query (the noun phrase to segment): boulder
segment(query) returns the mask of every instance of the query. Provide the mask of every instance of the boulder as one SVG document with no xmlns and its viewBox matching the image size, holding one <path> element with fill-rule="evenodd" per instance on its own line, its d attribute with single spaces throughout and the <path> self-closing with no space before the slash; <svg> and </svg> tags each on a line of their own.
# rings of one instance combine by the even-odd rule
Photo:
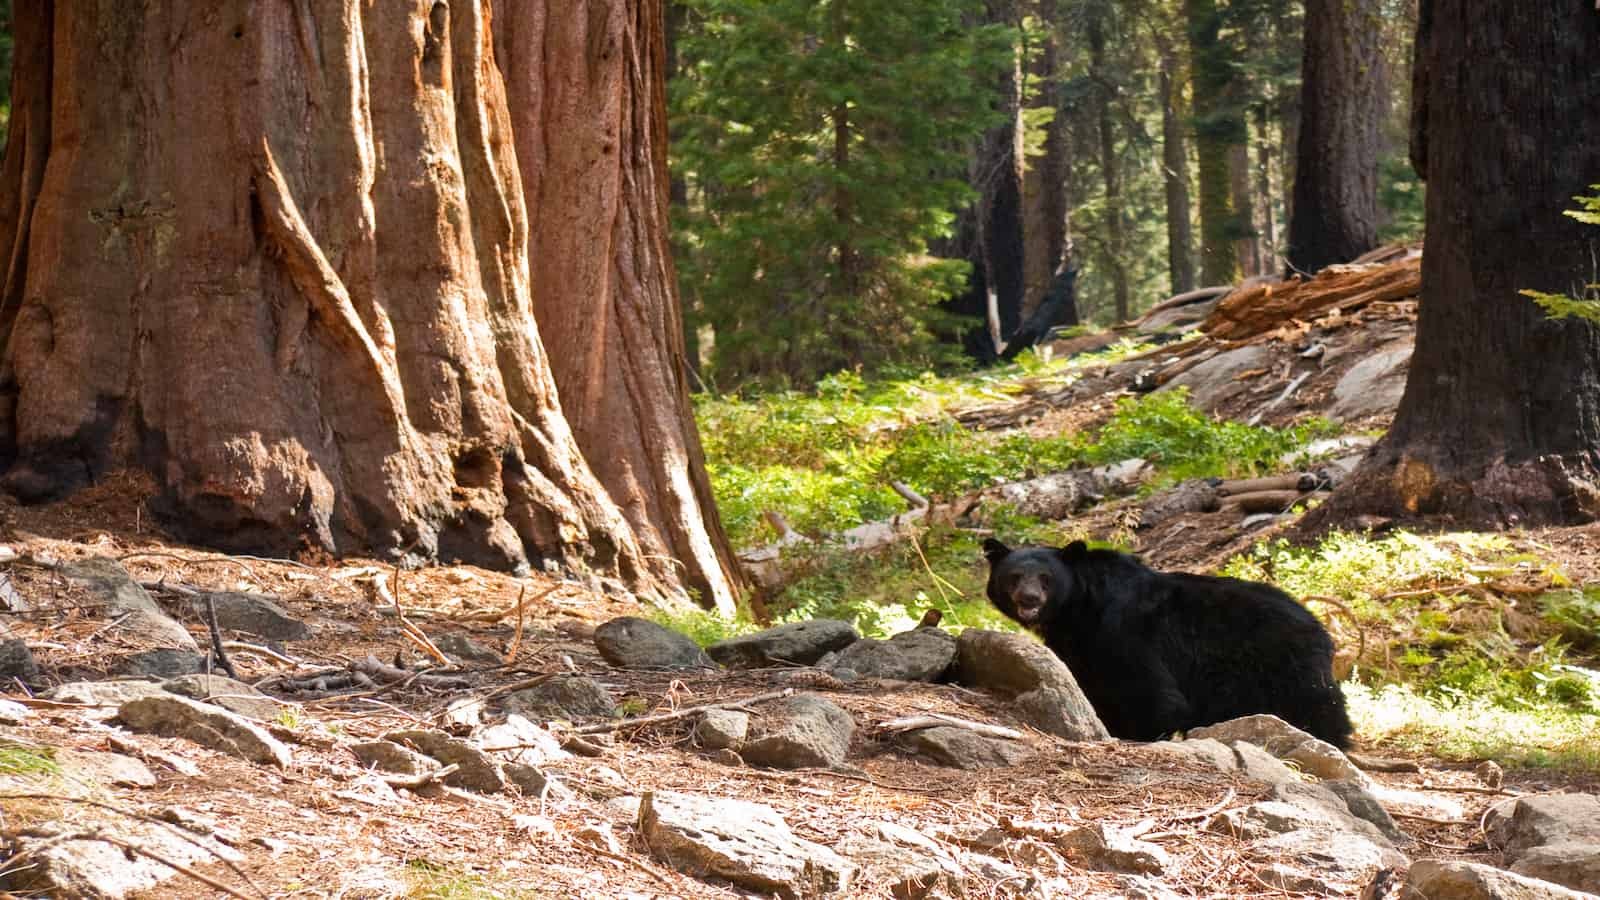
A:
<svg viewBox="0 0 1600 900">
<path fill-rule="evenodd" d="M 436 770 L 442 767 L 437 760 L 397 743 L 387 740 L 352 743 L 347 748 L 364 766 L 402 775 L 417 775 Z"/>
<path fill-rule="evenodd" d="M 1517 798 L 1514 803 L 1492 807 L 1485 819 L 1485 826 L 1491 845 L 1499 847 L 1513 872 L 1553 882 L 1577 890 L 1600 893 L 1600 797 L 1588 794 L 1566 793 Z"/>
<path fill-rule="evenodd" d="M 133 757 L 118 753 L 57 748 L 54 752 L 54 760 L 60 767 L 67 778 L 78 783 L 88 782 L 129 787 L 148 788 L 158 785 L 158 779 L 145 763 Z"/>
<path fill-rule="evenodd" d="M 402 745 L 434 759 L 444 765 L 458 765 L 458 770 L 444 777 L 444 784 L 482 793 L 496 793 L 506 789 L 507 781 L 498 761 L 484 750 L 470 742 L 435 731 L 412 729 L 385 734 L 385 740 Z"/>
<path fill-rule="evenodd" d="M 712 750 L 733 749 L 739 747 L 746 739 L 749 730 L 750 714 L 738 710 L 720 709 L 708 709 L 700 715 L 694 729 L 694 738 L 700 746 Z"/>
<path fill-rule="evenodd" d="M 732 638 L 707 646 L 706 653 L 717 662 L 732 668 L 756 668 L 785 663 L 803 665 L 813 664 L 829 652 L 840 650 L 859 640 L 860 636 L 850 624 L 839 620 L 818 619 L 781 625 L 756 633 Z"/>
<path fill-rule="evenodd" d="M 745 889 L 797 899 L 849 889 L 856 866 L 829 848 L 794 836 L 785 820 L 772 808 L 749 802 L 668 792 L 645 793 L 639 803 L 637 829 L 652 852 L 672 867 L 697 877 L 723 879 Z"/>
<path fill-rule="evenodd" d="M 1254 382 L 1239 376 L 1249 371 L 1267 369 L 1272 366 L 1272 350 L 1265 345 L 1254 344 L 1219 353 L 1176 376 L 1157 390 L 1188 389 L 1192 405 L 1210 413 L 1231 399 L 1250 390 Z"/>
<path fill-rule="evenodd" d="M 196 743 L 252 762 L 288 768 L 291 760 L 288 748 L 274 738 L 261 726 L 239 715 L 218 707 L 173 694 L 163 692 L 159 695 L 129 700 L 118 708 L 117 719 L 131 730 L 162 735 L 183 737 Z"/>
<path fill-rule="evenodd" d="M 108 620 L 120 619 L 116 629 L 120 635 L 149 646 L 183 649 L 192 652 L 197 651 L 197 644 L 185 628 L 167 615 L 118 562 L 107 558 L 95 557 L 61 564 L 57 572 L 74 584 L 86 589 L 93 599 L 102 605 L 101 614 Z"/>
<path fill-rule="evenodd" d="M 535 687 L 513 693 L 505 701 L 505 709 L 532 719 L 575 721 L 587 718 L 611 718 L 619 714 L 615 702 L 607 689 L 592 679 L 574 675 L 559 675 Z"/>
<path fill-rule="evenodd" d="M 1404 855 L 1390 847 L 1351 832 L 1312 829 L 1294 831 L 1250 842 L 1244 854 L 1258 866 L 1257 874 L 1266 884 L 1286 890 L 1322 895 L 1354 895 L 1382 868 L 1402 868 L 1409 862 Z"/>
<path fill-rule="evenodd" d="M 855 725 L 851 715 L 828 700 L 812 694 L 799 694 L 764 706 L 753 723 L 753 734 L 739 750 L 741 757 L 750 764 L 778 768 L 832 768 L 844 763 Z"/>
<path fill-rule="evenodd" d="M 593 637 L 598 651 L 609 664 L 622 668 L 686 668 L 711 667 L 715 664 L 695 642 L 686 636 L 647 620 L 635 617 L 621 617 L 607 622 L 595 629 Z"/>
<path fill-rule="evenodd" d="M 112 674 L 125 677 L 144 677 L 160 679 L 169 679 L 185 675 L 200 673 L 205 670 L 205 657 L 191 650 L 176 648 L 157 648 L 128 654 L 118 657 L 111 667 Z"/>
<path fill-rule="evenodd" d="M 1348 780 L 1369 786 L 1372 779 L 1359 769 L 1336 747 L 1311 735 L 1273 715 L 1259 714 L 1234 719 L 1212 725 L 1189 730 L 1188 737 L 1202 739 L 1209 738 L 1231 744 L 1236 741 L 1244 741 L 1260 747 L 1280 759 L 1295 764 L 1300 770 L 1324 780 Z"/>
<path fill-rule="evenodd" d="M 1403 395 L 1409 363 L 1413 350 L 1412 344 L 1408 341 L 1400 345 L 1387 348 L 1370 355 L 1349 369 L 1336 384 L 1333 391 L 1334 404 L 1327 414 L 1328 418 L 1338 421 L 1354 421 L 1374 415 L 1393 412 Z"/>
<path fill-rule="evenodd" d="M 924 682 L 935 681 L 949 669 L 955 658 L 957 642 L 955 637 L 938 627 L 924 627 L 897 634 L 885 641 L 862 639 L 848 645 L 824 666 L 830 671 L 846 670 L 860 677 Z"/>
<path fill-rule="evenodd" d="M 957 726 L 938 726 L 908 731 L 898 739 L 902 745 L 940 765 L 967 770 L 1015 766 L 1030 756 L 1032 752 L 1028 746 L 1017 741 L 985 736 Z"/>
<path fill-rule="evenodd" d="M 196 620 L 205 621 L 208 613 L 205 597 L 209 597 L 215 609 L 219 628 L 229 631 L 242 632 L 260 639 L 271 641 L 297 641 L 309 639 L 313 633 L 305 623 L 289 614 L 274 598 L 239 592 L 213 592 L 189 600 L 189 606 Z"/>
<path fill-rule="evenodd" d="M 1451 860 L 1421 859 L 1411 865 L 1398 897 L 1402 900 L 1579 900 L 1593 896 L 1544 881 L 1512 873 L 1486 865 Z"/>
<path fill-rule="evenodd" d="M 1109 736 L 1069 670 L 1053 652 L 1032 638 L 1023 635 L 968 628 L 958 637 L 956 667 L 957 679 L 966 686 L 990 690 L 1015 699 L 1015 710 L 1019 716 L 1041 730 L 1071 740 L 1107 740 Z"/>
<path fill-rule="evenodd" d="M 128 701 L 141 698 L 167 695 L 167 691 L 158 684 L 143 680 L 108 680 L 95 682 L 73 682 L 61 685 L 44 692 L 41 696 L 46 699 L 62 703 L 101 707 L 119 707 Z"/>
<path fill-rule="evenodd" d="M 1063 834 L 1056 843 L 1077 862 L 1092 870 L 1154 875 L 1164 873 L 1171 864 L 1171 857 L 1162 847 L 1131 836 L 1124 830 L 1097 823 L 1071 829 Z"/>
<path fill-rule="evenodd" d="M 520 715 L 510 714 L 503 723 L 480 728 L 473 733 L 472 740 L 486 752 L 507 763 L 516 763 L 529 766 L 539 766 L 548 762 L 570 759 L 572 754 L 562 748 L 559 740 L 549 732 Z"/>
<path fill-rule="evenodd" d="M 169 680 L 162 685 L 164 690 L 200 701 L 211 703 L 252 719 L 269 722 L 277 718 L 280 708 L 285 705 L 247 684 L 219 675 L 191 674 Z"/>
</svg>

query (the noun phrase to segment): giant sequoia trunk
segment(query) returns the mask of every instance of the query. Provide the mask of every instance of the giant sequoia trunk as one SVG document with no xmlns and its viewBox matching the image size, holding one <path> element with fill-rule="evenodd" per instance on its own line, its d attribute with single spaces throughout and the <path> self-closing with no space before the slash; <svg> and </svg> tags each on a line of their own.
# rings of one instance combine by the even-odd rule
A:
<svg viewBox="0 0 1600 900">
<path fill-rule="evenodd" d="M 1037 15 L 1045 33 L 1032 69 L 1032 84 L 1037 93 L 1037 106 L 1057 112 L 1045 127 L 1043 151 L 1026 169 L 1024 179 L 1026 210 L 1024 222 L 1026 285 L 1021 318 L 1027 321 L 1045 299 L 1058 271 L 1071 268 L 1073 247 L 1070 239 L 1068 181 L 1071 161 L 1067 118 L 1061 108 L 1062 50 L 1062 17 L 1056 0 L 1038 0 Z M 1079 319 L 1075 302 L 1062 309 L 1060 320 L 1051 325 L 1078 325 Z"/>
<path fill-rule="evenodd" d="M 1188 170 L 1189 166 L 1182 125 L 1182 103 L 1178 72 L 1180 65 L 1170 40 L 1158 27 L 1157 36 L 1160 53 L 1160 64 L 1158 85 L 1162 114 L 1162 150 L 1170 292 L 1175 295 L 1193 290 L 1196 286 L 1196 275 L 1192 252 L 1192 230 Z"/>
<path fill-rule="evenodd" d="M 731 612 L 736 582 L 731 553 L 716 513 L 688 400 L 681 314 L 668 245 L 664 28 L 661 3 L 637 0 L 496 0 L 495 49 L 505 75 L 524 195 L 529 209 L 533 307 L 541 334 L 552 349 L 550 364 L 568 420 L 595 474 L 622 506 L 648 557 L 676 560 L 684 582 L 708 604 Z"/>
<path fill-rule="evenodd" d="M 0 237 L 12 251 L 0 312 L 0 444 L 9 488 L 28 501 L 60 496 L 121 466 L 145 467 L 160 484 L 159 506 L 179 534 L 227 548 L 288 554 L 304 546 L 444 558 L 515 568 L 532 562 L 619 575 L 642 590 L 679 583 L 670 561 L 652 555 L 588 467 L 563 414 L 531 305 L 527 207 L 486 2 L 315 0 L 276 4 L 179 0 L 158 4 L 66 4 L 18 2 L 18 110 L 0 185 Z M 597 341 L 629 340 L 617 322 L 614 297 L 640 284 L 670 284 L 660 248 L 657 149 L 614 129 L 606 152 L 623 157 L 627 186 L 603 223 L 591 207 L 548 196 L 540 210 L 592 235 L 580 252 L 594 254 L 599 235 L 631 234 L 632 279 L 606 293 L 540 298 L 586 311 Z M 543 45 L 546 81 L 588 75 L 599 62 L 586 45 Z M 629 70 L 634 95 L 650 97 L 659 70 Z M 578 397 L 574 416 L 615 414 L 615 408 Z M 681 425 L 681 403 L 659 414 Z M 563 335 L 563 360 L 581 346 Z"/>
<path fill-rule="evenodd" d="M 1234 282 L 1239 270 L 1235 244 L 1240 230 L 1232 203 L 1229 156 L 1231 148 L 1243 144 L 1245 138 L 1242 115 L 1237 107 L 1235 78 L 1227 50 L 1221 39 L 1222 15 L 1215 0 L 1183 0 L 1189 39 L 1196 152 L 1198 163 L 1198 196 L 1200 224 L 1202 281 L 1207 284 L 1225 284 Z"/>
<path fill-rule="evenodd" d="M 1595 230 L 1561 214 L 1600 172 L 1600 142 L 1581 137 L 1600 134 L 1600 82 L 1592 56 L 1600 41 L 1600 17 L 1591 0 L 1542 0 L 1536 3 L 1484 4 L 1461 0 L 1423 0 L 1416 50 L 1418 157 L 1428 185 L 1426 238 L 1416 347 L 1403 400 L 1391 429 L 1350 483 L 1318 512 L 1321 523 L 1364 511 L 1397 516 L 1447 515 L 1462 523 L 1517 524 L 1587 520 L 1600 516 L 1600 330 L 1590 323 L 1552 320 L 1517 291 L 1567 292 L 1594 279 Z"/>
<path fill-rule="evenodd" d="M 1304 30 L 1300 129 L 1287 261 L 1292 271 L 1314 273 L 1327 265 L 1350 261 L 1377 245 L 1377 173 L 1381 123 L 1384 115 L 1385 93 L 1384 62 L 1380 47 L 1382 32 L 1380 0 L 1307 0 Z"/>
</svg>

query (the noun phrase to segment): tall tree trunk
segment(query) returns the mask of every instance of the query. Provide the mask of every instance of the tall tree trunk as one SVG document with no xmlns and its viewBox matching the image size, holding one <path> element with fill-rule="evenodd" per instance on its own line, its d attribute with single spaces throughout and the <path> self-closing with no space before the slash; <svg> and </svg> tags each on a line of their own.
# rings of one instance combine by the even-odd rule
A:
<svg viewBox="0 0 1600 900">
<path fill-rule="evenodd" d="M 179 535 L 227 548 L 281 554 L 312 547 L 463 560 L 501 568 L 546 563 L 615 574 L 650 592 L 677 574 L 649 556 L 586 463 L 564 417 L 530 303 L 526 219 L 510 116 L 483 3 L 313 1 L 295 3 L 52 4 L 30 0 L 18 5 L 18 34 L 29 36 L 14 75 L 20 95 L 49 105 L 51 129 L 14 129 L 0 186 L 8 247 L 24 247 L 27 264 L 8 273 L 0 379 L 0 446 L 7 487 L 27 501 L 59 496 L 124 466 L 145 468 L 161 486 L 156 506 Z M 590 70 L 584 47 L 550 45 L 544 62 L 551 82 Z M 653 238 L 637 235 L 641 278 L 670 285 L 661 260 L 644 254 Z M 651 181 L 660 173 L 648 156 L 634 156 L 627 178 Z M 654 228 L 653 221 L 622 214 L 623 228 Z M 648 91 L 659 70 L 633 70 Z M 49 154 L 42 181 L 34 177 L 40 151 Z"/>
<path fill-rule="evenodd" d="M 1377 242 L 1377 172 L 1381 125 L 1385 112 L 1385 84 L 1380 39 L 1382 33 L 1380 0 L 1308 0 L 1306 7 L 1300 130 L 1288 257 L 1290 268 L 1311 274 L 1330 264 L 1345 262 L 1373 248 Z"/>
<path fill-rule="evenodd" d="M 1449 516 L 1454 527 L 1593 520 L 1600 514 L 1600 330 L 1589 322 L 1551 319 L 1517 291 L 1569 292 L 1595 279 L 1596 229 L 1561 214 L 1600 172 L 1600 142 L 1573 137 L 1600 133 L 1600 78 L 1595 77 L 1593 51 L 1600 43 L 1600 17 L 1591 0 L 1550 0 L 1517 4 L 1484 4 L 1461 0 L 1423 0 L 1417 44 L 1419 159 L 1425 161 L 1427 220 L 1417 337 L 1405 393 L 1392 426 L 1352 479 L 1320 512 L 1318 522 L 1335 522 L 1354 512 L 1397 516 Z"/>
<path fill-rule="evenodd" d="M 1106 66 L 1106 38 L 1103 17 L 1096 15 L 1091 17 L 1087 34 L 1090 52 L 1090 74 L 1094 84 L 1094 102 L 1102 179 L 1105 193 L 1106 239 L 1106 262 L 1112 285 L 1116 321 L 1123 322 L 1129 320 L 1131 303 L 1124 221 L 1121 162 L 1117 153 L 1112 111 L 1112 97 L 1115 87 Z"/>
<path fill-rule="evenodd" d="M 1234 236 L 1234 248 L 1241 273 L 1247 277 L 1261 274 L 1258 230 L 1255 219 L 1255 204 L 1252 193 L 1250 157 L 1248 143 L 1243 141 L 1229 146 L 1228 155 L 1228 166 L 1230 199 L 1235 215 L 1231 231 Z"/>
<path fill-rule="evenodd" d="M 1242 143 L 1240 111 L 1235 107 L 1233 74 L 1226 47 L 1221 43 L 1221 15 L 1215 0 L 1184 0 L 1190 50 L 1200 209 L 1202 280 L 1208 284 L 1230 284 L 1238 278 L 1238 259 L 1234 245 L 1236 225 L 1232 200 L 1229 164 L 1230 148 Z"/>
<path fill-rule="evenodd" d="M 1021 320 L 1022 298 L 1025 286 L 1024 240 L 1022 223 L 1021 79 L 1018 60 L 1014 60 L 997 74 L 997 102 L 1001 123 L 983 133 L 973 165 L 973 185 L 978 194 L 973 286 L 985 303 L 995 352 L 1016 332 Z M 1014 0 L 986 0 L 986 22 L 1009 25 L 1019 24 Z"/>
<path fill-rule="evenodd" d="M 1031 317 L 1048 292 L 1058 271 L 1071 267 L 1072 245 L 1069 229 L 1069 210 L 1068 179 L 1070 172 L 1070 147 L 1066 116 L 1061 108 L 1060 89 L 1062 52 L 1060 15 L 1057 0 L 1038 0 L 1037 15 L 1045 31 L 1044 41 L 1035 61 L 1032 80 L 1037 89 L 1037 106 L 1055 111 L 1055 115 L 1046 126 L 1042 153 L 1026 168 L 1024 185 L 1026 202 L 1024 259 L 1027 273 L 1022 319 Z M 1062 324 L 1075 325 L 1080 322 L 1075 303 L 1067 303 L 1062 312 Z"/>
<path fill-rule="evenodd" d="M 1261 232 L 1257 242 L 1260 252 L 1261 273 L 1269 273 L 1278 270 L 1279 233 L 1274 201 L 1276 195 L 1273 186 L 1273 145 L 1267 108 L 1264 104 L 1256 108 L 1256 139 L 1257 161 L 1255 171 L 1256 185 L 1255 200 L 1258 205 L 1258 221 L 1262 222 Z"/>
<path fill-rule="evenodd" d="M 529 236 L 533 312 L 546 342 L 563 349 L 550 359 L 563 410 L 596 475 L 621 505 L 649 559 L 680 567 L 678 574 L 704 604 L 731 613 L 737 585 L 732 553 L 717 516 L 689 403 L 676 277 L 668 247 L 664 27 L 661 3 L 641 0 L 498 0 L 495 50 L 505 74 L 522 189 L 531 213 Z"/>
<path fill-rule="evenodd" d="M 1182 104 L 1179 73 L 1180 64 L 1170 39 L 1160 38 L 1159 96 L 1162 107 L 1163 168 L 1170 288 L 1173 295 L 1193 290 L 1196 285 L 1192 246 L 1193 242 L 1188 174 L 1189 162 L 1182 127 Z"/>
</svg>

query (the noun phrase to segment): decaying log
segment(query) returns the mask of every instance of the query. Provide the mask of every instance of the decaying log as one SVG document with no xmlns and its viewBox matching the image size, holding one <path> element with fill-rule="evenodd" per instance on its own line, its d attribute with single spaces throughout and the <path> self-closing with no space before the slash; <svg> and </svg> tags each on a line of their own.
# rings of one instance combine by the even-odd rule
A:
<svg viewBox="0 0 1600 900">
<path fill-rule="evenodd" d="M 1225 497 L 1264 492 L 1279 491 L 1308 492 L 1317 489 L 1321 479 L 1314 473 L 1292 473 L 1258 478 L 1223 481 L 1216 488 L 1217 492 Z"/>
<path fill-rule="evenodd" d="M 1137 320 L 1133 324 L 1137 326 L 1143 323 L 1157 314 L 1174 308 L 1207 301 L 1219 296 L 1227 294 L 1236 288 L 1232 285 L 1223 285 L 1200 288 L 1175 295 L 1151 307 Z"/>
<path fill-rule="evenodd" d="M 1333 312 L 1348 313 L 1372 303 L 1398 300 L 1418 295 L 1421 284 L 1421 257 L 1408 257 L 1383 265 L 1351 265 L 1329 266 L 1308 282 L 1296 279 L 1236 290 L 1220 301 L 1202 326 L 1204 332 L 1217 340 L 1242 341 L 1273 331 L 1294 320 L 1308 321 Z"/>
<path fill-rule="evenodd" d="M 1325 498 L 1328 494 L 1316 492 L 1304 492 L 1297 490 L 1265 490 L 1248 493 L 1237 494 L 1227 497 L 1222 506 L 1222 511 L 1232 511 L 1247 515 L 1257 513 L 1284 513 L 1298 503 L 1319 497 Z"/>
</svg>

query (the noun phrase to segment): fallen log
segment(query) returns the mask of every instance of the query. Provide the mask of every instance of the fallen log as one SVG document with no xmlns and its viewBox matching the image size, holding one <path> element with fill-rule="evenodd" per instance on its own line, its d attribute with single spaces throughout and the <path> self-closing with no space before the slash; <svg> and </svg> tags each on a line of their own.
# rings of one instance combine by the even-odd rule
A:
<svg viewBox="0 0 1600 900">
<path fill-rule="evenodd" d="M 1292 321 L 1308 321 L 1333 312 L 1348 313 L 1372 303 L 1398 300 L 1415 296 L 1420 292 L 1421 278 L 1420 257 L 1408 257 L 1387 264 L 1330 266 L 1308 281 L 1297 280 L 1239 288 L 1218 303 L 1201 327 L 1205 333 L 1218 340 L 1242 341 L 1271 332 Z"/>
<path fill-rule="evenodd" d="M 1290 473 L 1282 475 L 1225 481 L 1217 485 L 1216 490 L 1225 497 L 1262 492 L 1307 492 L 1315 490 L 1321 481 L 1314 473 Z"/>
<path fill-rule="evenodd" d="M 1285 513 L 1296 504 L 1310 499 L 1325 498 L 1328 494 L 1321 492 L 1304 492 L 1296 490 L 1268 490 L 1249 493 L 1237 494 L 1227 497 L 1222 505 L 1222 511 L 1248 515 L 1258 513 Z"/>
</svg>

